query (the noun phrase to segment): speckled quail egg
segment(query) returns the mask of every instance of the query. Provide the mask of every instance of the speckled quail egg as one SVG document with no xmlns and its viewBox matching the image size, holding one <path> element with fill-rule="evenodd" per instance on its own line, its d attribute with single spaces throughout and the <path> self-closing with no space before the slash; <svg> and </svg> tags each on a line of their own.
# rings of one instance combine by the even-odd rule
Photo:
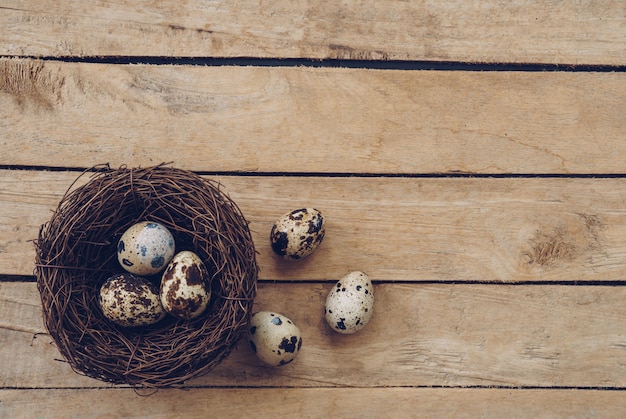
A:
<svg viewBox="0 0 626 419">
<path fill-rule="evenodd" d="M 128 273 L 120 273 L 109 278 L 103 283 L 100 289 L 99 303 L 103 313 L 110 320 L 122 326 L 143 326 L 156 323 L 166 315 L 159 298 L 158 287 L 145 278 Z"/>
<path fill-rule="evenodd" d="M 253 314 L 251 318 L 248 330 L 248 338 L 252 349 L 260 360 L 271 366 L 279 366 L 287 364 L 293 361 L 301 349 L 302 343 L 302 337 L 299 328 L 288 318 L 283 315 L 277 313 L 265 311 L 261 311 Z"/>
<path fill-rule="evenodd" d="M 369 278 L 365 273 L 358 271 L 354 271 L 343 277 L 333 288 L 328 294 L 325 305 L 325 318 L 330 327 L 338 333 L 347 334 L 352 334 L 362 329 L 370 320 L 373 313 L 374 293 L 373 286 Z"/>
<path fill-rule="evenodd" d="M 163 270 L 172 258 L 175 252 L 175 241 L 170 231 L 164 226 L 155 222 L 145 221 L 133 225 L 124 232 L 118 243 L 118 260 L 120 264 L 126 271 L 139 275 L 150 275 L 155 274 Z"/>
<path fill-rule="evenodd" d="M 211 285 L 208 270 L 199 256 L 190 251 L 183 251 L 176 254 L 172 259 L 162 276 L 160 291 L 160 300 L 165 310 L 177 318 L 186 319 L 192 319 L 201 315 L 206 308 L 211 298 Z"/>
<path fill-rule="evenodd" d="M 325 234 L 325 222 L 324 218 L 320 212 L 313 208 L 300 208 L 292 211 L 284 215 L 276 221 L 272 227 L 270 235 L 271 246 L 275 253 L 287 259 L 294 260 L 300 259 L 310 255 L 319 246 L 323 239 Z"/>
</svg>

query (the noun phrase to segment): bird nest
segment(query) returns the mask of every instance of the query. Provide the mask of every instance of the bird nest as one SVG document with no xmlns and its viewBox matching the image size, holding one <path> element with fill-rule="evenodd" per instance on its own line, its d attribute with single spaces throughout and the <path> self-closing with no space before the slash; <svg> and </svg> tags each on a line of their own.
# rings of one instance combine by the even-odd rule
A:
<svg viewBox="0 0 626 419">
<path fill-rule="evenodd" d="M 218 183 L 184 170 L 161 165 L 149 168 L 121 168 L 114 171 L 107 166 L 95 171 L 87 183 L 66 193 L 50 220 L 41 227 L 36 245 L 36 276 L 43 307 L 43 314 L 46 327 L 62 355 L 76 372 L 107 382 L 142 387 L 180 387 L 186 380 L 207 373 L 227 356 L 245 332 L 251 313 L 258 275 L 255 249 L 246 220 L 237 205 L 221 191 Z M 210 304 L 201 316 L 192 320 L 180 320 L 170 316 L 152 325 L 132 328 L 118 326 L 103 315 L 98 303 L 100 285 L 109 277 L 122 271 L 117 258 L 116 244 L 126 228 L 143 220 L 155 221 L 167 227 L 175 238 L 177 251 L 191 250 L 201 257 L 212 276 L 212 295 Z"/>
</svg>

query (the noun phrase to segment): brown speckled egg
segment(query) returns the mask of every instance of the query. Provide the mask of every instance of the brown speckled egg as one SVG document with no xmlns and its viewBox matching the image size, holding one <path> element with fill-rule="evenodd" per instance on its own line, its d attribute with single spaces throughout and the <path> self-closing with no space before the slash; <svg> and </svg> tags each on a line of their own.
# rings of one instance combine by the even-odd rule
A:
<svg viewBox="0 0 626 419">
<path fill-rule="evenodd" d="M 158 286 L 152 283 L 145 278 L 128 273 L 122 273 L 106 279 L 100 289 L 99 303 L 103 313 L 110 320 L 122 326 L 128 327 L 133 326 L 143 326 L 156 323 L 166 315 L 159 298 Z"/>
<path fill-rule="evenodd" d="M 275 222 L 271 230 L 270 237 L 271 246 L 275 253 L 287 259 L 294 260 L 300 259 L 309 256 L 319 246 L 323 239 L 325 234 L 325 222 L 324 218 L 320 212 L 313 208 L 300 208 L 292 211 L 284 215 Z"/>
<path fill-rule="evenodd" d="M 211 287 L 209 274 L 202 260 L 194 253 L 190 251 L 182 251 L 174 256 L 163 274 L 161 284 L 160 295 L 161 303 L 167 312 L 178 318 L 185 319 L 192 319 L 198 317 L 206 308 L 209 302 L 211 295 Z"/>
<path fill-rule="evenodd" d="M 328 294 L 325 305 L 325 318 L 330 327 L 335 331 L 342 334 L 352 334 L 362 329 L 370 320 L 373 314 L 374 294 L 373 284 L 365 273 L 358 271 L 354 271 L 343 277 L 333 288 Z"/>
<path fill-rule="evenodd" d="M 175 244 L 173 236 L 167 228 L 160 224 L 155 222 L 146 221 L 135 224 L 126 230 L 118 242 L 118 260 L 120 264 L 126 271 L 139 275 L 150 275 L 155 274 L 163 270 L 167 265 L 175 253 Z"/>
<path fill-rule="evenodd" d="M 265 311 L 260 311 L 252 315 L 248 330 L 248 338 L 252 349 L 260 360 L 271 366 L 279 366 L 287 364 L 293 361 L 301 349 L 302 343 L 302 336 L 298 327 L 288 318 L 281 314 Z"/>
</svg>

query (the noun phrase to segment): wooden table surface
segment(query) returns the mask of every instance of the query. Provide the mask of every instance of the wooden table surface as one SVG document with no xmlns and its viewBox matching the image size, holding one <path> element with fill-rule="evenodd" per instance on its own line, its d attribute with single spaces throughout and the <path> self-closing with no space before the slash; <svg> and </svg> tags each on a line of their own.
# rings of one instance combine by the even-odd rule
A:
<svg viewBox="0 0 626 419">
<path fill-rule="evenodd" d="M 111 2 L 5 0 L 0 3 L 0 417 L 622 417 L 626 416 L 626 5 L 623 0 L 561 2 L 532 0 L 464 2 L 392 1 L 212 1 L 156 2 L 143 0 Z M 261 268 L 255 310 L 274 310 L 289 316 L 302 329 L 304 344 L 297 361 L 280 368 L 263 367 L 244 342 L 216 369 L 187 383 L 186 389 L 161 389 L 147 398 L 132 388 L 111 385 L 73 373 L 46 333 L 34 276 L 34 238 L 73 180 L 85 169 L 101 163 L 144 167 L 171 161 L 173 165 L 219 180 L 250 222 Z M 352 270 L 363 270 L 375 281 L 375 317 L 359 334 L 337 335 L 323 322 L 323 300 L 335 281 Z M 327 236 L 315 255 L 296 263 L 283 262 L 271 252 L 268 236 L 273 221 L 288 210 L 308 205 L 320 209 L 328 219 Z"/>
</svg>

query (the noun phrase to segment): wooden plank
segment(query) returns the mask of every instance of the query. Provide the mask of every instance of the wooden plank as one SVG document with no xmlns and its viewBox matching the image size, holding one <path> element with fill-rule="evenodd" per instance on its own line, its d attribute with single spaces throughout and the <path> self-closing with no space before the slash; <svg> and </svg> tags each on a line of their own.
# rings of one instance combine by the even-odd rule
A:
<svg viewBox="0 0 626 419">
<path fill-rule="evenodd" d="M 331 417 L 352 418 L 443 417 L 468 418 L 476 417 L 487 418 L 577 417 L 623 417 L 626 413 L 623 391 L 460 389 L 398 388 L 357 388 L 327 389 L 323 388 L 233 389 L 162 390 L 148 397 L 140 397 L 129 389 L 95 389 L 22 391 L 18 390 L 0 390 L 0 414 L 10 418 L 33 417 L 62 418 L 88 415 L 94 417 L 196 417 L 229 418 L 236 414 L 237 418 L 288 417 L 325 418 Z"/>
<path fill-rule="evenodd" d="M 283 368 L 263 367 L 245 341 L 221 364 L 208 375 L 190 381 L 189 386 L 252 387 L 455 387 L 463 386 L 607 388 L 626 388 L 626 287 L 615 286 L 395 284 L 391 283 L 375 283 L 375 314 L 365 329 L 354 335 L 338 335 L 329 328 L 323 317 L 323 306 L 327 294 L 334 283 L 260 283 L 254 310 L 272 310 L 290 317 L 301 329 L 304 343 L 298 359 Z M 39 299 L 34 283 L 2 282 L 0 286 L 0 339 L 4 342 L 0 351 L 0 388 L 25 388 L 110 387 L 105 383 L 77 375 L 65 364 L 56 360 L 61 357 L 48 336 L 35 334 L 43 331 Z"/>
<path fill-rule="evenodd" d="M 626 112 L 626 73 L 561 73 L 418 71 L 385 71 L 356 69 L 163 66 L 66 63 L 3 59 L 0 64 L 0 165 L 87 167 L 109 161 L 114 166 L 174 161 L 181 168 L 209 171 L 312 172 L 421 174 L 425 173 L 623 173 L 626 145 L 623 123 Z"/>
<path fill-rule="evenodd" d="M 261 279 L 276 280 L 337 279 L 349 270 L 364 270 L 374 279 L 416 281 L 622 281 L 626 276 L 626 210 L 623 204 L 626 194 L 622 178 L 583 179 L 575 178 L 403 178 L 212 176 L 222 184 L 225 190 L 238 204 L 249 221 L 258 255 Z M 39 226 L 48 220 L 65 191 L 79 174 L 74 172 L 18 171 L 2 170 L 0 176 L 0 275 L 31 275 L 34 267 L 34 248 L 32 240 L 37 238 Z M 306 206 L 316 207 L 327 217 L 328 225 L 327 234 L 322 244 L 312 256 L 294 263 L 282 260 L 272 252 L 269 243 L 269 232 L 274 221 L 289 210 Z"/>
<path fill-rule="evenodd" d="M 74 0 L 47 6 L 35 0 L 24 1 L 4 1 L 0 14 L 0 54 L 36 56 L 162 56 L 315 58 L 406 60 L 580 64 L 625 64 L 626 6 L 619 0 L 547 3 L 539 0 L 520 0 L 504 3 L 493 0 L 460 5 L 443 2 L 374 1 L 337 3 L 332 1 L 296 2 L 285 0 L 268 4 L 255 1 L 219 2 L 191 1 L 169 5 L 145 0 L 90 4 Z"/>
</svg>

